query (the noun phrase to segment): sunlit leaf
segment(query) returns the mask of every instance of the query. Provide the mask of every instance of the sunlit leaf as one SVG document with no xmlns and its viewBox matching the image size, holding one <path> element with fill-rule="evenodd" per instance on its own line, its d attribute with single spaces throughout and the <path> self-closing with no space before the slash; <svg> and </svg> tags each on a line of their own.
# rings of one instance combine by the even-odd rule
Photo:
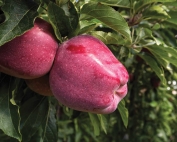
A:
<svg viewBox="0 0 177 142">
<path fill-rule="evenodd" d="M 97 26 L 98 27 L 99 24 L 96 23 L 92 21 L 83 20 L 79 22 L 79 29 L 78 34 L 82 34 L 87 33 L 94 30 Z"/>
<path fill-rule="evenodd" d="M 126 107 L 125 106 L 125 101 L 123 100 L 121 101 L 120 101 L 118 105 L 118 109 L 120 114 L 125 127 L 129 126 L 128 125 L 128 118 L 129 114 L 128 116 L 128 111 Z"/>
<path fill-rule="evenodd" d="M 91 34 L 91 35 L 101 40 L 106 44 L 112 44 L 123 45 L 127 42 L 126 41 L 121 35 L 109 32 L 108 33 L 100 31 L 94 31 L 89 33 Z"/>
<path fill-rule="evenodd" d="M 99 123 L 100 125 L 98 118 L 96 114 L 88 113 L 92 124 L 94 129 L 94 133 L 97 137 L 100 133 L 100 130 L 99 125 L 100 127 Z"/>
<path fill-rule="evenodd" d="M 108 6 L 98 3 L 88 3 L 84 5 L 81 10 L 81 14 L 85 14 L 93 17 L 99 20 L 109 27 L 116 31 L 120 33 L 126 38 L 130 41 L 131 41 L 130 31 L 127 23 L 123 17 L 116 11 L 112 8 Z"/>
<path fill-rule="evenodd" d="M 137 2 L 135 6 L 135 13 L 136 13 L 141 10 L 144 9 L 142 8 L 152 3 L 159 2 L 163 2 L 161 3 L 165 2 L 163 3 L 168 2 L 172 2 L 177 0 L 141 0 L 137 1 Z"/>
<path fill-rule="evenodd" d="M 105 116 L 100 114 L 97 115 L 100 121 L 101 127 L 104 131 L 106 134 L 107 132 L 107 120 Z"/>
<path fill-rule="evenodd" d="M 163 5 L 154 5 L 152 6 L 146 10 L 145 11 L 144 13 L 143 11 L 143 17 L 146 17 L 143 19 L 158 19 L 156 18 L 161 19 L 165 19 L 170 18 L 170 16 L 167 12 L 166 7 Z"/>
</svg>

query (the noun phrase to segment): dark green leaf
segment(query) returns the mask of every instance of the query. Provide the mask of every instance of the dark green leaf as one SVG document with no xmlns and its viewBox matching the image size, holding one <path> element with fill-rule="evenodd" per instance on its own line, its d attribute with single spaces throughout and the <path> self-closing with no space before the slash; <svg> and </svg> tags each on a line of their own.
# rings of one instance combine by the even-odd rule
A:
<svg viewBox="0 0 177 142">
<path fill-rule="evenodd" d="M 12 105 L 10 102 L 10 98 L 12 98 L 12 92 L 14 88 L 13 80 L 8 78 L 3 79 L 5 80 L 4 82 L 0 82 L 1 86 L 0 87 L 0 120 L 0 129 L 7 135 L 20 141 L 21 141 L 21 135 L 19 129 L 20 118 L 19 114 L 19 110 L 18 106 Z"/>
<path fill-rule="evenodd" d="M 3 5 L 2 9 L 6 17 L 6 20 L 0 26 L 0 45 L 2 45 L 7 42 L 18 36 L 22 35 L 23 33 L 33 27 L 33 22 L 34 18 L 38 15 L 37 10 L 38 6 L 35 3 L 27 1 L 17 0 L 5 0 L 5 4 Z"/>
<path fill-rule="evenodd" d="M 27 99 L 21 107 L 20 109 L 21 119 L 21 131 L 23 139 L 27 142 L 30 141 L 31 137 L 36 133 L 48 116 L 49 106 L 48 98 L 46 97 L 41 96 L 37 95 L 35 95 L 30 98 Z M 28 90 L 26 94 L 27 95 L 33 95 L 31 94 L 33 93 Z M 27 94 L 28 93 L 30 94 Z"/>
<path fill-rule="evenodd" d="M 112 8 L 108 6 L 98 3 L 88 3 L 84 5 L 81 10 L 81 14 L 85 14 L 93 17 L 99 20 L 109 27 L 116 31 L 120 33 L 126 38 L 130 41 L 131 41 L 130 31 L 127 23 L 123 17 L 116 11 Z"/>
<path fill-rule="evenodd" d="M 169 12 L 170 18 L 166 19 L 166 22 L 173 24 L 176 26 L 177 24 L 177 16 L 176 11 L 171 11 Z"/>
<path fill-rule="evenodd" d="M 170 71 L 171 73 L 172 69 L 170 66 L 170 62 L 169 61 L 164 59 L 165 58 L 162 58 L 158 55 L 152 52 L 152 53 L 156 59 L 160 64 L 161 65 L 166 69 Z"/>
<path fill-rule="evenodd" d="M 44 138 L 44 142 L 56 142 L 58 140 L 58 136 L 57 133 L 58 135 L 57 126 L 55 115 L 54 110 L 50 110 L 49 114 L 50 112 L 47 124 L 45 133 Z"/>
<path fill-rule="evenodd" d="M 37 142 L 57 142 L 58 140 L 58 133 L 56 119 L 56 115 L 55 117 L 56 113 L 55 106 L 54 106 L 50 104 L 48 111 L 48 113 L 41 125 L 40 125 L 34 135 L 31 137 L 30 142 L 32 141 Z"/>
<path fill-rule="evenodd" d="M 45 126 L 43 137 L 44 137 L 44 142 L 57 142 L 58 138 L 58 131 L 57 124 L 57 120 L 55 114 L 56 116 L 56 110 L 54 105 L 50 104 L 48 118 L 47 116 L 47 121 L 44 121 L 45 124 L 42 125 Z"/>
<path fill-rule="evenodd" d="M 3 131 L 0 130 L 0 138 L 1 142 L 19 142 L 19 140 L 13 138 L 8 136 L 9 135 L 4 134 Z"/>
<path fill-rule="evenodd" d="M 69 12 L 67 16 L 68 16 L 71 24 L 72 30 L 75 30 L 78 25 L 79 21 L 79 17 L 76 9 L 74 5 L 72 5 L 74 4 L 70 2 L 66 5 L 68 6 L 67 9 L 68 7 L 68 12 Z"/>
<path fill-rule="evenodd" d="M 177 55 L 176 57 L 177 53 L 177 50 L 171 47 L 165 47 L 162 45 L 160 46 L 154 46 L 148 47 L 148 51 L 149 49 L 154 55 L 158 55 L 158 58 L 161 58 L 169 62 L 175 66 L 177 67 Z"/>
<path fill-rule="evenodd" d="M 120 101 L 118 105 L 118 109 L 120 114 L 125 127 L 129 126 L 128 125 L 128 111 L 126 107 L 125 106 L 125 101 L 123 100 L 121 101 Z"/>
<path fill-rule="evenodd" d="M 144 60 L 146 61 L 146 62 L 156 74 L 159 78 L 163 84 L 166 84 L 166 80 L 164 74 L 163 68 L 161 66 L 160 68 L 156 60 L 150 56 L 145 54 L 141 55 L 142 54 L 138 55 Z"/>
<path fill-rule="evenodd" d="M 73 31 L 77 27 L 78 21 L 78 16 L 76 11 L 72 3 L 67 4 L 63 9 L 56 5 L 55 3 L 51 2 L 50 2 L 48 7 L 48 11 L 49 19 L 54 29 L 56 35 L 59 40 L 62 41 L 61 37 L 64 36 L 66 36 Z M 68 7 L 69 6 L 71 7 Z"/>
<path fill-rule="evenodd" d="M 69 29 L 71 28 L 67 26 L 69 22 L 69 21 L 65 14 L 63 10 L 55 4 L 51 2 L 50 1 L 48 8 L 48 13 L 50 22 L 52 25 L 56 36 L 61 43 L 62 41 L 61 33 L 62 34 L 67 34 L 68 29 Z"/>
<path fill-rule="evenodd" d="M 3 0 L 0 0 L 0 6 L 2 6 L 4 4 Z"/>
</svg>

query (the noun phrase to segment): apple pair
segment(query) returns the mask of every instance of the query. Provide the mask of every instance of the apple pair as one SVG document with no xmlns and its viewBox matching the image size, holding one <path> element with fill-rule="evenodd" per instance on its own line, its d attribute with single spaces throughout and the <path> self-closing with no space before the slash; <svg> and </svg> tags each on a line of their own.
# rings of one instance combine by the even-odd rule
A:
<svg viewBox="0 0 177 142">
<path fill-rule="evenodd" d="M 73 109 L 81 111 L 96 113 L 101 113 L 105 114 L 113 112 L 122 98 L 124 98 L 127 93 L 127 88 L 128 74 L 125 68 L 116 58 L 104 43 L 94 37 L 87 35 L 82 35 L 74 37 L 62 43 L 59 47 L 52 30 L 52 27 L 46 22 L 38 18 L 34 22 L 34 27 L 25 33 L 0 47 L 0 71 L 13 76 L 25 79 L 27 79 L 27 84 L 33 80 L 33 84 L 37 83 L 39 78 L 43 78 L 48 72 L 49 76 L 49 80 L 45 77 L 41 82 L 47 84 L 47 85 L 56 99 L 61 103 Z"/>
</svg>

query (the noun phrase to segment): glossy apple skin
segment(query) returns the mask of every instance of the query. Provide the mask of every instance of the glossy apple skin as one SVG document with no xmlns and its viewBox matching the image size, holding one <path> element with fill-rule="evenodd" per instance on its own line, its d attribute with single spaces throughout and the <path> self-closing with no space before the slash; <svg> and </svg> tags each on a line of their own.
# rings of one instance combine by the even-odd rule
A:
<svg viewBox="0 0 177 142">
<path fill-rule="evenodd" d="M 35 92 L 41 95 L 46 96 L 53 96 L 53 94 L 50 88 L 49 81 L 49 75 L 47 75 L 49 74 L 45 75 L 41 77 L 33 79 L 25 79 L 25 81 L 28 87 Z"/>
<path fill-rule="evenodd" d="M 105 44 L 99 40 L 89 35 L 81 35 L 73 38 L 61 44 L 57 52 L 52 69 L 51 68 L 49 79 L 50 86 L 53 93 L 60 103 L 64 104 L 64 105 L 76 110 L 94 113 L 107 114 L 115 111 L 120 100 L 124 98 L 127 93 L 127 82 L 129 77 L 126 69 L 115 57 Z"/>
<path fill-rule="evenodd" d="M 56 52 L 58 47 L 58 43 L 53 33 L 53 30 L 50 24 L 41 19 L 37 18 L 34 23 L 34 27 L 20 36 L 15 38 L 7 43 L 6 43 L 0 47 L 0 71 L 7 74 L 20 78 L 26 79 L 30 79 L 37 78 L 46 74 L 50 69 L 53 63 Z"/>
</svg>

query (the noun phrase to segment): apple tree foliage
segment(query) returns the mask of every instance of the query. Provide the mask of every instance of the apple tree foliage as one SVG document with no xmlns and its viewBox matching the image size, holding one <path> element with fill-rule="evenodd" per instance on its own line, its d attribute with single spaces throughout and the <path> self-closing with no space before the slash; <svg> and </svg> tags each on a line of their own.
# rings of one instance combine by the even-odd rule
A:
<svg viewBox="0 0 177 142">
<path fill-rule="evenodd" d="M 173 142 L 177 141 L 177 83 L 177 44 L 176 40 L 177 30 L 177 0 L 0 0 L 0 46 L 33 27 L 33 22 L 36 17 L 41 17 L 51 24 L 59 43 L 61 43 L 70 38 L 81 34 L 89 34 L 103 41 L 111 50 L 114 54 L 126 67 L 130 75 L 128 86 L 128 94 L 119 104 L 117 109 L 114 113 L 105 115 L 81 112 L 70 109 L 58 103 L 54 97 L 47 97 L 37 94 L 28 88 L 23 79 L 20 79 L 0 73 L 0 141 L 3 142 L 87 142 L 119 142 L 117 141 L 126 142 Z"/>
</svg>

